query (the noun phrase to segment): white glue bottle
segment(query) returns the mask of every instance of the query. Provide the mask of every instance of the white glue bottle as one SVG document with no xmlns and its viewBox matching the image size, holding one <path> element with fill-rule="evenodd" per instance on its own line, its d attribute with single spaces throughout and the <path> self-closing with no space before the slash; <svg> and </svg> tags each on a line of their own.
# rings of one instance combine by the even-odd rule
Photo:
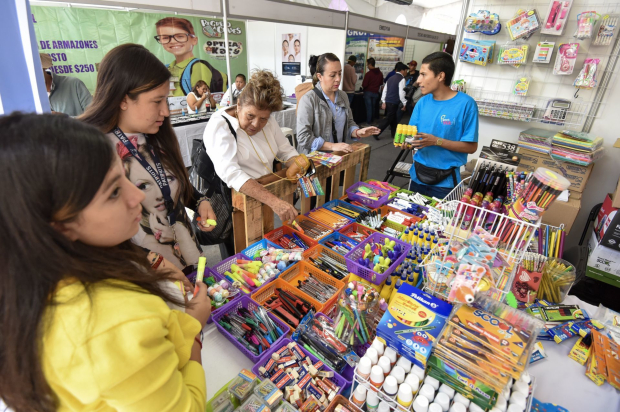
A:
<svg viewBox="0 0 620 412">
<path fill-rule="evenodd" d="M 413 392 L 411 387 L 406 382 L 400 385 L 397 396 L 397 400 L 398 404 L 407 409 L 408 409 L 411 404 L 413 400 Z"/>
<path fill-rule="evenodd" d="M 378 393 L 373 391 L 369 391 L 367 392 L 366 403 L 366 408 L 368 412 L 370 412 L 377 411 L 379 404 L 379 400 Z"/>
<path fill-rule="evenodd" d="M 361 409 L 365 401 L 366 401 L 367 391 L 366 387 L 362 385 L 358 385 L 354 392 L 352 397 L 352 401 L 355 405 Z"/>
</svg>

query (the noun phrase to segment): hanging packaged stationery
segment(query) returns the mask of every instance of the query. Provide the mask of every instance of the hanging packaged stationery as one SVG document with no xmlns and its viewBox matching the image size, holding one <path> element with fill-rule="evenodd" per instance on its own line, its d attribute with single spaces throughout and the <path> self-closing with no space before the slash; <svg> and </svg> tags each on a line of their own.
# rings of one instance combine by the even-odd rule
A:
<svg viewBox="0 0 620 412">
<path fill-rule="evenodd" d="M 555 43 L 553 42 L 538 42 L 534 55 L 532 62 L 535 63 L 550 63 L 552 56 Z"/>
<path fill-rule="evenodd" d="M 499 47 L 497 63 L 504 65 L 520 65 L 526 63 L 527 59 L 527 55 L 529 47 L 528 45 L 504 45 Z"/>
<path fill-rule="evenodd" d="M 316 176 L 316 170 L 313 162 L 310 160 L 306 173 L 298 179 L 299 184 L 305 197 L 311 197 L 319 195 L 325 195 L 324 189 L 322 187 L 320 182 Z"/>
<path fill-rule="evenodd" d="M 465 93 L 466 93 L 466 81 L 462 79 L 457 79 L 459 80 L 453 80 L 451 85 L 451 89 L 454 91 L 459 91 Z"/>
<path fill-rule="evenodd" d="M 593 37 L 592 46 L 607 46 L 611 44 L 611 41 L 615 31 L 618 27 L 619 17 L 618 15 L 604 15 L 598 22 L 594 32 L 597 33 Z"/>
<path fill-rule="evenodd" d="M 529 87 L 530 83 L 530 79 L 527 77 L 521 77 L 517 80 L 512 93 L 518 96 L 525 97 L 527 94 Z"/>
<path fill-rule="evenodd" d="M 553 71 L 553 74 L 558 75 L 568 75 L 572 74 L 574 67 L 577 55 L 579 48 L 579 43 L 560 43 Z"/>
<path fill-rule="evenodd" d="M 584 65 L 574 82 L 574 86 L 580 89 L 591 89 L 595 87 L 597 82 L 596 78 L 596 74 L 598 66 L 600 59 L 590 59 L 585 59 Z"/>
<path fill-rule="evenodd" d="M 594 27 L 597 21 L 601 16 L 594 11 L 581 12 L 577 17 L 578 23 L 578 27 L 574 35 L 575 38 L 582 40 L 592 38 L 594 31 Z"/>
<path fill-rule="evenodd" d="M 522 38 L 526 41 L 534 32 L 540 28 L 540 23 L 535 9 L 531 9 L 529 10 L 519 10 L 514 18 L 510 20 L 506 23 L 506 27 L 509 33 L 511 40 Z"/>
<path fill-rule="evenodd" d="M 462 43 L 459 54 L 459 60 L 479 65 L 486 66 L 492 59 L 495 43 L 495 41 L 484 41 L 465 38 Z"/>
<path fill-rule="evenodd" d="M 465 32 L 470 33 L 474 33 L 479 32 L 488 35 L 496 35 L 501 29 L 501 24 L 499 20 L 499 15 L 486 10 L 479 10 L 478 12 L 470 14 L 466 20 L 464 28 Z"/>
<path fill-rule="evenodd" d="M 541 34 L 562 35 L 569 15 L 572 4 L 572 0 L 566 1 L 551 0 L 549 6 L 546 19 L 543 22 L 544 25 L 541 30 Z"/>
</svg>

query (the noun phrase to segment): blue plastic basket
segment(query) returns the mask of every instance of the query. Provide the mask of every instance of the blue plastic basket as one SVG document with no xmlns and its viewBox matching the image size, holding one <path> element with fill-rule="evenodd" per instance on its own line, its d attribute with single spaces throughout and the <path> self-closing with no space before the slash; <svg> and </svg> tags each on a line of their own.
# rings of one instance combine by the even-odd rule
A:
<svg viewBox="0 0 620 412">
<path fill-rule="evenodd" d="M 271 358 L 272 353 L 276 352 L 276 351 L 292 342 L 293 341 L 287 338 L 282 340 L 278 345 L 272 345 L 269 351 L 265 352 L 262 356 L 256 363 L 252 369 L 252 371 L 254 374 L 262 379 L 259 369 L 261 367 Z M 336 393 L 338 394 L 342 393 L 342 391 L 352 384 L 344 378 L 338 373 L 326 365 L 324 365 L 324 369 L 328 371 L 333 371 L 334 375 L 330 380 L 340 387 L 339 391 Z M 301 345 L 299 345 L 300 348 L 305 355 L 309 356 L 313 363 L 315 363 L 319 360 L 315 356 L 310 353 Z"/>
<path fill-rule="evenodd" d="M 255 355 L 249 350 L 222 326 L 218 322 L 223 316 L 229 313 L 235 313 L 240 308 L 244 308 L 253 311 L 261 306 L 253 300 L 249 296 L 245 295 L 231 304 L 225 306 L 225 310 L 219 310 L 217 315 L 212 317 L 216 323 L 216 327 L 220 332 L 224 336 L 247 357 L 255 364 L 265 353 L 265 351 L 259 355 Z M 278 346 L 281 341 L 284 340 L 290 331 L 289 327 L 277 317 L 269 313 L 270 318 L 279 328 L 284 333 L 271 344 L 271 347 Z"/>
<path fill-rule="evenodd" d="M 241 253 L 246 256 L 248 260 L 253 260 L 255 255 L 257 251 L 264 249 L 268 249 L 269 247 L 273 247 L 277 249 L 281 249 L 282 247 L 273 243 L 266 239 L 263 239 L 259 241 L 242 250 Z"/>
<path fill-rule="evenodd" d="M 389 236 L 379 233 L 373 233 L 372 235 L 355 247 L 352 251 L 345 255 L 345 257 L 347 268 L 350 272 L 367 280 L 374 284 L 380 285 L 404 260 L 412 247 L 411 245 Z M 365 245 L 371 242 L 384 244 L 385 239 L 394 240 L 396 244 L 400 245 L 403 252 L 399 258 L 392 262 L 388 269 L 383 273 L 379 273 L 358 263 L 358 259 L 364 256 L 365 249 Z"/>
<path fill-rule="evenodd" d="M 335 199 L 330 201 L 321 206 L 342 216 L 343 216 L 352 221 L 356 220 L 345 214 L 342 214 L 333 208 L 339 206 L 344 206 L 355 211 L 359 213 L 363 213 L 369 211 L 369 209 L 362 207 L 356 206 L 344 201 L 339 199 Z"/>
<path fill-rule="evenodd" d="M 336 232 L 320 240 L 319 243 L 327 247 L 326 242 L 338 241 L 339 239 L 343 239 L 346 241 L 350 242 L 354 245 L 358 245 L 360 243 L 338 232 Z M 341 253 L 336 250 L 332 249 L 335 252 L 341 254 Z"/>
</svg>

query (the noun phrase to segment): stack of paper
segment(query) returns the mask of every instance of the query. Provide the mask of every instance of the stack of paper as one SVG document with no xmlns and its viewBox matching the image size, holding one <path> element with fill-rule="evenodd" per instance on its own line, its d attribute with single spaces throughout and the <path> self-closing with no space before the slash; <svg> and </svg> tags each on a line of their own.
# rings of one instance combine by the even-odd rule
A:
<svg viewBox="0 0 620 412">
<path fill-rule="evenodd" d="M 574 131 L 565 130 L 555 134 L 552 139 L 552 149 L 551 153 L 552 157 L 558 160 L 569 162 L 585 166 L 587 166 L 602 157 L 603 151 L 603 139 L 599 137 L 595 137 L 587 133 Z"/>
<path fill-rule="evenodd" d="M 307 155 L 307 157 L 315 162 L 315 164 L 319 163 L 331 168 L 339 164 L 342 160 L 342 156 L 340 156 L 329 153 L 314 151 Z"/>
<path fill-rule="evenodd" d="M 520 147 L 531 150 L 544 153 L 550 153 L 552 146 L 552 139 L 555 134 L 555 132 L 543 129 L 531 128 L 520 132 L 518 142 Z"/>
</svg>

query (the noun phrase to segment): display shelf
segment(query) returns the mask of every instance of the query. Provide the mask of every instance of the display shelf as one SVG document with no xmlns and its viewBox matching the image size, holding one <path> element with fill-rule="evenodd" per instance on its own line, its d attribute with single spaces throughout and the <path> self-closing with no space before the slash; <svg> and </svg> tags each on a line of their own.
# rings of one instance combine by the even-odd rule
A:
<svg viewBox="0 0 620 412">
<path fill-rule="evenodd" d="M 566 110 L 562 110 L 562 117 L 553 116 L 548 112 L 551 99 L 537 96 L 530 96 L 522 97 L 509 93 L 468 88 L 468 94 L 474 98 L 478 104 L 479 114 L 483 116 L 495 117 L 526 122 L 535 122 L 553 124 L 568 128 L 581 126 L 588 115 L 592 102 L 572 101 L 570 108 Z"/>
<path fill-rule="evenodd" d="M 424 270 L 425 285 L 424 290 L 433 295 L 447 301 L 449 290 L 449 286 L 453 276 L 448 251 L 458 242 L 462 242 L 469 238 L 477 227 L 482 227 L 491 234 L 501 237 L 496 249 L 506 263 L 492 268 L 495 285 L 490 288 L 489 295 L 494 299 L 501 302 L 509 292 L 514 274 L 530 244 L 537 228 L 540 226 L 540 222 L 530 223 L 477 206 L 473 206 L 461 201 L 471 178 L 466 178 L 449 193 L 437 206 L 442 212 L 445 219 L 443 235 L 445 239 L 428 254 L 422 263 Z"/>
<path fill-rule="evenodd" d="M 578 25 L 577 14 L 587 10 L 593 10 L 602 15 L 620 13 L 620 2 L 606 3 L 600 1 L 574 0 L 563 33 L 559 35 L 542 34 L 538 29 L 528 40 L 518 39 L 512 42 L 506 29 L 506 23 L 511 20 L 519 9 L 536 9 L 539 19 L 544 22 L 550 1 L 539 1 L 523 3 L 494 0 L 471 1 L 466 17 L 471 13 L 484 10 L 499 14 L 502 28 L 497 35 L 486 35 L 479 33 L 462 33 L 462 38 L 478 40 L 495 41 L 495 52 L 490 64 L 482 66 L 457 60 L 457 66 L 453 80 L 461 79 L 467 81 L 467 92 L 478 102 L 481 116 L 488 116 L 518 121 L 548 123 L 544 116 L 549 102 L 555 99 L 569 100 L 572 106 L 566 111 L 564 124 L 558 125 L 564 128 L 580 130 L 588 120 L 604 115 L 605 104 L 595 97 L 599 89 L 608 89 L 614 86 L 619 73 L 614 68 L 618 55 L 612 51 L 619 30 L 616 29 L 610 45 L 604 46 L 592 46 L 592 39 L 579 40 L 573 37 Z M 553 75 L 559 43 L 579 43 L 579 48 L 574 69 L 570 75 Z M 503 45 L 524 45 L 531 46 L 526 63 L 517 68 L 509 65 L 497 65 L 498 49 Z M 591 58 L 600 59 L 597 75 L 598 85 L 592 89 L 578 89 L 572 85 L 582 69 L 585 60 Z M 532 63 L 537 42 L 555 42 L 550 63 Z M 527 96 L 517 96 L 512 93 L 517 80 L 525 76 L 531 80 Z M 609 81 L 600 82 L 608 76 Z"/>
</svg>

